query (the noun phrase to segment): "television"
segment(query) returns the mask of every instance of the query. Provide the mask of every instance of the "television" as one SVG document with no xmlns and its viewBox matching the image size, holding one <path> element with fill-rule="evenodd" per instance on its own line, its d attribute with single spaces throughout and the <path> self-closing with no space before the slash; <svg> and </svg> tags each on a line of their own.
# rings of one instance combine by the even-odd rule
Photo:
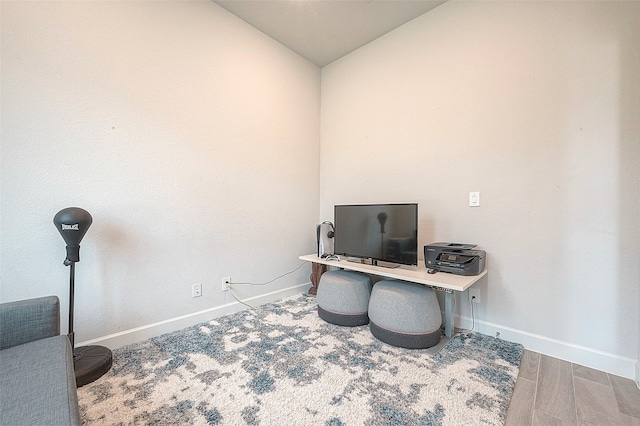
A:
<svg viewBox="0 0 640 426">
<path fill-rule="evenodd" d="M 381 266 L 392 267 L 403 265 L 417 266 L 418 256 L 417 246 L 418 236 L 418 203 L 404 203 L 402 204 L 378 204 L 334 205 L 334 224 L 335 228 L 334 243 L 334 254 L 344 256 L 349 260 Z"/>
</svg>

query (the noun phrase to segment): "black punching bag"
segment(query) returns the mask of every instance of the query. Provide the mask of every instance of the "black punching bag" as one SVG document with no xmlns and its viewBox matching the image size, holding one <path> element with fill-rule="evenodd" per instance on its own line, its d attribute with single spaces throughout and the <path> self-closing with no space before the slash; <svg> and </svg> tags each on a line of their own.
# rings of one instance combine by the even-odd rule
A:
<svg viewBox="0 0 640 426">
<path fill-rule="evenodd" d="M 79 262 L 79 255 L 80 243 L 92 223 L 92 217 L 87 211 L 80 208 L 73 207 L 62 210 L 55 215 L 54 222 L 66 244 L 67 256 L 65 260 L 65 265 L 69 265 L 72 262 Z"/>
<path fill-rule="evenodd" d="M 94 381 L 103 375 L 112 367 L 112 353 L 108 348 L 94 345 L 75 348 L 73 324 L 74 314 L 75 268 L 75 263 L 80 261 L 79 253 L 81 241 L 92 223 L 92 217 L 87 211 L 76 207 L 70 207 L 62 210 L 56 214 L 53 221 L 57 229 L 66 243 L 66 258 L 63 265 L 71 267 L 70 273 L 69 333 L 68 335 L 74 355 L 74 365 L 76 384 L 79 387 Z"/>
</svg>

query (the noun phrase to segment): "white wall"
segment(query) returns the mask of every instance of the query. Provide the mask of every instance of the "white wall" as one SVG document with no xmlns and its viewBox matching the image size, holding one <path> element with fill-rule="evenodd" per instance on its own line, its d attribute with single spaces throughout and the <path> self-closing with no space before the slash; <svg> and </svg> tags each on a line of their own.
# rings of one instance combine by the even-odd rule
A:
<svg viewBox="0 0 640 426">
<path fill-rule="evenodd" d="M 419 202 L 419 247 L 434 241 L 475 242 L 488 253 L 488 277 L 479 283 L 483 302 L 478 308 L 479 330 L 524 343 L 532 349 L 632 378 L 638 356 L 640 257 L 639 172 L 640 150 L 640 2 L 449 2 L 322 69 L 321 182 L 321 220 L 332 219 L 334 203 Z M 467 293 L 458 296 L 457 309 L 461 325 L 470 326 Z M 481 191 L 481 208 L 468 208 L 468 192 Z"/>
<path fill-rule="evenodd" d="M 262 282 L 298 266 L 297 255 L 313 251 L 313 224 L 330 217 L 336 203 L 411 201 L 420 202 L 420 245 L 439 240 L 479 243 L 489 255 L 489 277 L 481 282 L 480 330 L 523 342 L 530 348 L 628 376 L 634 364 L 639 383 L 640 221 L 639 189 L 640 103 L 638 3 L 576 3 L 450 2 L 322 70 L 322 111 L 320 112 L 320 70 L 210 2 L 4 2 L 0 2 L 1 25 L 0 302 L 49 294 L 59 294 L 66 315 L 69 270 L 63 266 L 64 244 L 51 222 L 57 210 L 76 205 L 91 211 L 95 221 L 83 242 L 77 272 L 76 341 L 87 340 L 151 324 L 227 306 L 233 299 L 219 291 L 221 277 Z M 242 297 L 265 295 L 308 282 L 307 266 L 271 285 L 237 289 Z M 458 298 L 459 323 L 465 326 L 469 312 L 465 294 Z M 469 190 L 482 192 L 481 208 L 466 207 Z M 191 299 L 190 286 L 202 281 L 204 297 Z M 320 114 L 322 119 L 322 169 L 318 165 Z"/>
<path fill-rule="evenodd" d="M 169 2 L 66 2 L 1 2 L 2 41 L 2 92 L 0 302 L 53 294 L 62 299 L 63 333 L 66 329 L 69 269 L 63 266 L 65 244 L 52 223 L 55 213 L 68 206 L 79 206 L 91 212 L 94 221 L 83 242 L 76 271 L 76 342 L 84 341 L 229 304 L 234 300 L 221 292 L 221 277 L 261 283 L 300 266 L 299 255 L 313 251 L 318 212 L 320 69 L 209 1 Z M 240 297 L 251 297 L 307 283 L 310 269 L 306 266 L 265 287 L 243 287 L 236 290 Z M 203 283 L 203 297 L 191 298 L 191 284 Z"/>
</svg>

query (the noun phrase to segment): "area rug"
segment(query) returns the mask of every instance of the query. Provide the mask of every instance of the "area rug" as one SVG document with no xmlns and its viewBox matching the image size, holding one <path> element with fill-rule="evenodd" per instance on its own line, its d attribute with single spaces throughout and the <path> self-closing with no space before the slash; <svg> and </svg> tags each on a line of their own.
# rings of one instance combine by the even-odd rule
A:
<svg viewBox="0 0 640 426">
<path fill-rule="evenodd" d="M 82 421 L 88 425 L 208 425 L 503 425 L 518 371 L 523 346 L 476 333 L 453 337 L 437 355 L 430 355 L 424 350 L 411 350 L 394 347 L 373 338 L 367 326 L 349 328 L 329 324 L 318 318 L 315 297 L 300 295 L 254 309 L 244 311 L 115 350 L 113 366 L 109 373 L 92 383 L 78 389 Z"/>
</svg>

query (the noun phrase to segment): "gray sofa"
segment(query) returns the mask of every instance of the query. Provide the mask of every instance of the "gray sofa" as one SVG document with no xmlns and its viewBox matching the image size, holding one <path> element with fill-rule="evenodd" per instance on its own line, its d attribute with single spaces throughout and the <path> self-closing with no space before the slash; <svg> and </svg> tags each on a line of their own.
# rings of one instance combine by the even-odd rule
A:
<svg viewBox="0 0 640 426">
<path fill-rule="evenodd" d="M 0 425 L 81 425 L 79 411 L 73 361 L 73 352 L 68 337 L 60 334 L 60 309 L 58 297 L 53 296 L 0 304 Z"/>
</svg>

